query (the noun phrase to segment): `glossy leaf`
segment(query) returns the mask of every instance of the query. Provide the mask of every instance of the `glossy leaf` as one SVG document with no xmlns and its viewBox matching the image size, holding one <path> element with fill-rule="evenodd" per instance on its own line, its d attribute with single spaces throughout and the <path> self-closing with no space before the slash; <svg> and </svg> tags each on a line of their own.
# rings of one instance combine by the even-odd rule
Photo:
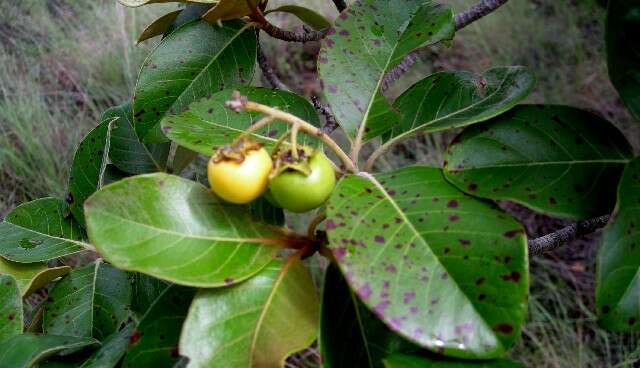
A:
<svg viewBox="0 0 640 368">
<path fill-rule="evenodd" d="M 169 30 L 176 20 L 178 15 L 184 10 L 180 9 L 166 14 L 157 19 L 144 29 L 138 38 L 137 42 L 140 43 L 158 36 L 162 35 Z"/>
<path fill-rule="evenodd" d="M 386 72 L 400 63 L 405 55 L 416 48 L 452 38 L 454 31 L 453 15 L 448 7 L 437 5 L 430 1 L 413 0 L 393 1 L 382 0 L 364 1 L 360 0 L 355 2 L 339 16 L 328 36 L 323 39 L 318 61 L 319 73 L 323 83 L 326 97 L 341 125 L 352 138 L 356 137 L 360 126 L 364 132 L 385 131 L 398 121 L 399 117 L 391 108 L 380 92 Z"/>
<path fill-rule="evenodd" d="M 523 204 L 537 211 L 557 216 L 579 219 L 589 218 L 609 213 L 615 204 L 615 190 L 624 165 L 631 157 L 631 150 L 623 135 L 606 120 L 585 111 L 565 106 L 539 106 L 530 105 L 518 107 L 485 123 L 468 128 L 448 147 L 445 165 L 447 179 L 464 191 L 473 195 L 493 199 L 509 200 Z"/>
<path fill-rule="evenodd" d="M 181 359 L 178 347 L 181 328 L 187 315 L 188 310 L 196 290 L 177 286 L 171 286 L 166 289 L 143 317 L 130 338 L 130 347 L 125 357 L 122 367 L 128 368 L 139 367 L 170 368 Z"/>
<path fill-rule="evenodd" d="M 81 368 L 98 368 L 117 367 L 117 364 L 124 355 L 129 345 L 130 339 L 135 329 L 135 323 L 129 323 L 119 331 L 115 332 L 103 341 L 99 350 L 93 353 L 81 366 Z"/>
<path fill-rule="evenodd" d="M 393 353 L 400 352 L 412 352 L 420 350 L 417 346 L 402 338 L 393 332 L 358 300 L 335 264 L 331 264 L 326 271 L 322 300 L 320 343 L 320 349 L 325 368 L 342 367 L 381 367 L 383 358 Z"/>
<path fill-rule="evenodd" d="M 328 204 L 326 226 L 332 251 L 353 290 L 368 307 L 394 331 L 418 345 L 448 356 L 485 359 L 499 356 L 509 349 L 518 337 L 525 316 L 528 287 L 528 265 L 524 230 L 519 223 L 493 206 L 464 194 L 445 181 L 439 168 L 411 167 L 373 177 L 368 174 L 346 176 L 340 181 Z"/>
<path fill-rule="evenodd" d="M 636 158 L 627 166 L 622 177 L 618 191 L 618 199 L 616 209 L 612 219 L 603 232 L 603 242 L 599 250 L 597 261 L 597 280 L 596 297 L 597 307 L 600 323 L 606 328 L 617 331 L 640 331 L 640 158 Z"/>
<path fill-rule="evenodd" d="M 80 240 L 84 237 L 84 232 L 80 226 L 73 218 L 69 216 L 64 201 L 54 198 L 44 198 L 20 205 L 8 214 L 4 222 L 0 224 L 0 256 L 15 262 L 28 263 L 42 262 L 82 251 L 87 245 Z"/>
<path fill-rule="evenodd" d="M 521 364 L 508 360 L 476 361 L 447 360 L 443 359 L 429 358 L 422 356 L 417 356 L 396 354 L 385 359 L 384 364 L 385 368 L 422 368 L 426 367 L 435 368 L 516 368 L 523 368 Z"/>
<path fill-rule="evenodd" d="M 535 78 L 525 67 L 499 67 L 488 70 L 482 75 L 478 75 L 468 72 L 440 72 L 433 74 L 418 82 L 396 99 L 394 106 L 402 115 L 401 122 L 393 127 L 391 135 L 402 138 L 411 137 L 420 132 L 432 132 L 466 126 L 486 120 L 502 113 L 508 110 L 527 97 L 534 85 Z"/>
<path fill-rule="evenodd" d="M 102 186 L 104 171 L 108 162 L 110 134 L 111 124 L 114 118 L 108 118 L 105 120 L 101 120 L 100 124 L 88 133 L 80 143 L 75 153 L 69 176 L 67 201 L 70 211 L 78 222 L 84 227 L 85 225 L 83 206 L 84 201 L 99 188 Z"/>
<path fill-rule="evenodd" d="M 51 356 L 59 354 L 61 355 L 94 345 L 98 344 L 97 340 L 89 338 L 85 338 L 51 335 L 43 335 L 23 334 L 0 342 L 0 367 L 23 368 L 31 368 L 39 362 Z"/>
<path fill-rule="evenodd" d="M 129 316 L 129 311 L 131 304 L 131 288 L 127 274 L 111 266 L 97 262 L 73 271 L 54 286 L 45 305 L 43 320 L 43 331 L 48 334 L 84 337 L 94 337 L 101 340 L 117 331 L 120 326 Z"/>
<path fill-rule="evenodd" d="M 48 268 L 46 263 L 31 263 L 27 264 L 14 262 L 6 260 L 0 257 L 0 274 L 4 274 L 9 275 L 15 278 L 22 297 L 25 297 L 46 285 L 48 283 L 57 278 L 65 275 L 71 271 L 71 268 L 67 266 Z"/>
<path fill-rule="evenodd" d="M 23 315 L 22 298 L 16 281 L 12 276 L 6 275 L 0 275 L 0 342 L 21 334 L 23 330 Z"/>
<path fill-rule="evenodd" d="M 295 5 L 285 5 L 266 11 L 265 14 L 276 13 L 276 12 L 287 13 L 291 14 L 295 16 L 303 22 L 311 27 L 315 30 L 321 30 L 330 27 L 331 23 L 321 14 L 313 10 L 306 7 Z"/>
<path fill-rule="evenodd" d="M 271 261 L 278 249 L 277 245 L 283 243 L 280 235 L 268 225 L 253 221 L 249 208 L 222 203 L 206 188 L 200 184 L 175 176 L 160 173 L 133 177 L 117 182 L 96 193 L 86 204 L 89 237 L 103 257 L 118 268 L 146 273 L 152 276 L 188 286 L 213 287 L 228 285 L 246 279 L 261 270 Z"/>
<path fill-rule="evenodd" d="M 132 7 L 137 7 L 145 5 L 161 3 L 172 3 L 170 2 L 179 3 L 195 3 L 212 4 L 217 2 L 219 0 L 118 0 L 118 2 L 125 6 Z"/>
<path fill-rule="evenodd" d="M 164 38 L 143 64 L 136 87 L 134 102 L 134 125 L 138 136 L 148 143 L 155 143 L 167 140 L 161 135 L 159 121 L 168 113 L 177 113 L 185 109 L 190 103 L 226 88 L 234 88 L 249 82 L 252 78 L 256 56 L 256 38 L 255 31 L 248 28 L 240 21 L 225 23 L 222 27 L 211 25 L 202 21 L 195 21 L 181 26 Z"/>
<path fill-rule="evenodd" d="M 189 367 L 283 367 L 285 359 L 291 354 L 307 347 L 314 341 L 317 335 L 318 308 L 319 303 L 314 284 L 308 271 L 300 260 L 289 263 L 276 260 L 254 277 L 238 285 L 227 288 L 201 290 L 196 296 L 184 326 L 180 342 L 180 352 L 190 359 Z"/>
<path fill-rule="evenodd" d="M 118 118 L 112 125 L 110 140 L 109 153 L 110 162 L 119 169 L 127 173 L 134 174 L 140 174 L 161 171 L 165 169 L 170 147 L 170 143 L 150 144 L 142 144 L 136 134 L 133 125 L 133 111 L 131 102 L 127 102 L 123 104 L 109 109 L 104 112 L 102 119 L 103 121 Z"/>
<path fill-rule="evenodd" d="M 189 110 L 181 114 L 165 118 L 162 122 L 163 130 L 169 138 L 182 146 L 208 156 L 212 155 L 218 147 L 229 143 L 251 125 L 261 118 L 260 114 L 247 112 L 235 113 L 225 107 L 225 102 L 230 100 L 233 90 L 226 90 L 215 94 L 210 98 L 201 100 L 190 105 Z M 313 106 L 305 99 L 293 93 L 265 88 L 251 87 L 245 87 L 237 89 L 251 101 L 266 104 L 290 113 L 314 125 L 320 125 L 318 116 Z M 281 135 L 285 133 L 290 127 L 287 123 L 275 121 L 254 133 L 252 137 L 267 147 L 272 147 Z M 305 135 L 300 135 L 300 143 L 310 145 L 317 145 L 317 139 L 313 139 Z"/>
<path fill-rule="evenodd" d="M 606 32 L 605 36 L 606 42 L 608 71 L 610 79 L 627 107 L 636 119 L 640 119 L 640 48 L 637 43 L 640 38 L 640 0 L 609 0 L 605 28 Z"/>
</svg>

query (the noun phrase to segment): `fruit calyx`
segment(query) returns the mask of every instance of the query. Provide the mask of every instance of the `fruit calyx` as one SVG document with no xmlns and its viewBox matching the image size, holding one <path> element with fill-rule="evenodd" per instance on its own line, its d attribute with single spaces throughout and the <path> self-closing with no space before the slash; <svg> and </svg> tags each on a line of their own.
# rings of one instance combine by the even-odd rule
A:
<svg viewBox="0 0 640 368">
<path fill-rule="evenodd" d="M 256 151 L 262 148 L 261 144 L 247 137 L 242 137 L 231 143 L 218 148 L 216 152 L 211 159 L 215 164 L 224 161 L 234 161 L 238 163 L 242 163 L 247 155 L 251 151 Z"/>
<path fill-rule="evenodd" d="M 297 171 L 307 176 L 311 174 L 311 168 L 309 164 L 310 158 L 315 154 L 314 150 L 308 147 L 297 146 L 297 160 L 294 156 L 291 148 L 284 148 L 279 150 L 273 155 L 274 167 L 271 174 L 272 179 L 281 173 L 287 171 Z"/>
</svg>

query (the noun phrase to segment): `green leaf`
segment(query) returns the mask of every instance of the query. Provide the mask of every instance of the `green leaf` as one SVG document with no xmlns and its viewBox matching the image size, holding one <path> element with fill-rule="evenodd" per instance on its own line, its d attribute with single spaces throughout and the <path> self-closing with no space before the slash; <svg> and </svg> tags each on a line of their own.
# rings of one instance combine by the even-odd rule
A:
<svg viewBox="0 0 640 368">
<path fill-rule="evenodd" d="M 81 368 L 116 367 L 118 363 L 124 355 L 129 345 L 130 338 L 135 330 L 135 323 L 129 323 L 122 329 L 114 333 L 103 341 L 100 349 L 93 353 L 90 358 L 81 365 Z"/>
<path fill-rule="evenodd" d="M 509 360 L 477 361 L 464 361 L 448 360 L 424 357 L 425 356 L 416 356 L 396 354 L 391 356 L 384 361 L 385 368 L 421 368 L 425 367 L 436 368 L 464 368 L 468 367 L 475 368 L 519 368 L 524 367 L 520 364 Z"/>
<path fill-rule="evenodd" d="M 85 228 L 83 204 L 88 197 L 103 185 L 103 179 L 104 171 L 108 163 L 109 147 L 111 124 L 114 118 L 108 118 L 105 120 L 101 120 L 100 124 L 88 133 L 80 143 L 75 153 L 74 160 L 71 167 L 68 185 L 68 192 L 67 201 L 70 211 L 78 222 Z"/>
<path fill-rule="evenodd" d="M 254 30 L 250 29 L 241 21 L 228 22 L 221 27 L 211 25 L 203 21 L 195 21 L 184 25 L 169 34 L 148 57 L 143 64 L 136 87 L 134 102 L 134 124 L 138 137 L 148 143 L 158 143 L 166 140 L 160 131 L 159 121 L 168 113 L 174 114 L 180 112 L 193 102 L 225 88 L 234 88 L 249 82 L 252 78 L 256 56 L 256 35 Z"/>
<path fill-rule="evenodd" d="M 609 0 L 605 28 L 606 32 L 605 37 L 606 41 L 608 70 L 610 79 L 621 96 L 622 100 L 635 118 L 640 120 L 640 47 L 638 43 L 640 36 L 640 2 L 636 0 Z"/>
<path fill-rule="evenodd" d="M 169 30 L 176 20 L 183 9 L 177 10 L 166 14 L 157 19 L 144 29 L 138 38 L 137 42 L 138 44 L 155 37 L 160 36 L 164 34 Z"/>
<path fill-rule="evenodd" d="M 393 353 L 415 351 L 421 349 L 393 332 L 360 302 L 352 291 L 336 265 L 331 263 L 326 272 L 322 298 L 320 348 L 325 368 L 340 367 L 381 367 L 383 358 Z"/>
<path fill-rule="evenodd" d="M 97 262 L 73 271 L 54 286 L 45 305 L 43 320 L 43 331 L 48 334 L 84 337 L 94 337 L 101 340 L 117 331 L 120 326 L 129 316 L 129 311 L 131 304 L 131 288 L 127 274 L 111 266 Z"/>
<path fill-rule="evenodd" d="M 369 129 L 385 131 L 398 121 L 399 117 L 391 108 L 380 92 L 385 74 L 402 61 L 403 57 L 416 48 L 452 38 L 454 33 L 453 13 L 448 7 L 437 5 L 430 1 L 414 0 L 392 1 L 382 0 L 360 1 L 354 3 L 340 15 L 329 34 L 322 42 L 318 61 L 319 74 L 323 82 L 326 96 L 339 122 L 351 138 L 357 137 L 359 130 L 363 133 Z"/>
<path fill-rule="evenodd" d="M 88 231 L 91 240 L 103 257 L 118 268 L 145 273 L 158 278 L 189 286 L 210 287 L 223 286 L 244 280 L 261 270 L 272 260 L 283 241 L 282 236 L 271 227 L 253 220 L 248 207 L 237 206 L 221 202 L 206 188 L 200 184 L 175 176 L 158 173 L 129 178 L 106 187 L 90 198 L 86 204 Z"/>
<path fill-rule="evenodd" d="M 135 273 L 133 277 L 133 282 L 132 286 L 133 298 L 132 309 L 141 316 L 145 314 L 155 301 L 165 290 L 170 285 L 164 281 L 139 273 Z"/>
<path fill-rule="evenodd" d="M 173 2 L 180 3 L 193 3 L 212 4 L 217 2 L 219 0 L 118 0 L 118 2 L 125 6 L 132 7 L 137 7 L 145 5 L 161 3 L 169 3 Z"/>
<path fill-rule="evenodd" d="M 67 266 L 48 268 L 46 263 L 30 263 L 28 264 L 12 262 L 0 257 L 0 274 L 4 274 L 9 275 L 16 279 L 22 297 L 26 297 L 44 286 L 51 281 L 57 278 L 65 275 L 71 271 L 71 268 Z"/>
<path fill-rule="evenodd" d="M 55 198 L 43 198 L 20 205 L 8 214 L 4 222 L 0 224 L 0 256 L 12 261 L 24 263 L 42 262 L 82 251 L 87 244 L 80 241 L 84 236 L 84 232 L 78 223 L 68 215 L 66 204 L 62 200 Z"/>
<path fill-rule="evenodd" d="M 184 326 L 180 341 L 180 352 L 190 359 L 189 367 L 227 367 L 231 365 L 235 367 L 283 367 L 286 358 L 291 354 L 307 347 L 314 341 L 317 335 L 318 308 L 319 303 L 314 284 L 308 271 L 300 260 L 285 262 L 275 259 L 271 264 L 254 277 L 238 285 L 227 288 L 201 290 L 196 296 Z"/>
<path fill-rule="evenodd" d="M 618 331 L 640 331 L 640 156 L 629 163 L 624 172 L 618 190 L 618 198 L 615 213 L 603 233 L 603 243 L 599 250 L 597 261 L 597 276 L 596 299 L 597 309 L 601 325 L 611 330 Z"/>
<path fill-rule="evenodd" d="M 125 357 L 122 367 L 136 367 L 172 368 L 180 359 L 178 347 L 181 328 L 187 315 L 188 310 L 197 289 L 186 288 L 173 285 L 167 288 L 156 301 L 142 319 L 130 338 L 130 347 Z M 206 347 L 206 342 L 199 342 Z"/>
<path fill-rule="evenodd" d="M 464 191 L 476 196 L 498 200 L 509 200 L 523 204 L 537 211 L 556 216 L 578 219 L 589 218 L 611 212 L 615 202 L 615 190 L 624 165 L 631 157 L 631 150 L 624 136 L 612 125 L 602 118 L 582 110 L 565 106 L 546 106 L 524 105 L 516 108 L 485 123 L 468 128 L 448 147 L 445 164 L 447 179 Z"/>
<path fill-rule="evenodd" d="M 59 354 L 64 356 L 65 353 L 74 352 L 80 349 L 99 344 L 97 340 L 89 338 L 83 338 L 66 336 L 22 334 L 0 342 L 0 367 L 23 368 L 31 368 L 39 362 L 51 356 Z"/>
<path fill-rule="evenodd" d="M 23 326 L 23 315 L 22 298 L 16 281 L 12 276 L 6 275 L 0 275 L 0 341 L 22 334 Z"/>
<path fill-rule="evenodd" d="M 522 226 L 495 207 L 466 195 L 445 181 L 439 168 L 411 167 L 373 177 L 368 174 L 346 176 L 340 181 L 328 204 L 326 227 L 332 251 L 351 287 L 365 304 L 396 333 L 423 347 L 454 357 L 487 359 L 500 356 L 510 348 L 518 337 L 526 313 L 528 285 L 528 269 L 526 241 Z"/>
<path fill-rule="evenodd" d="M 410 137 L 422 132 L 432 132 L 465 126 L 487 120 L 508 110 L 527 97 L 534 85 L 535 78 L 525 67 L 499 67 L 488 70 L 482 75 L 478 75 L 468 72 L 440 72 L 433 74 L 418 82 L 396 99 L 393 106 L 403 115 L 400 123 L 394 126 L 391 135 L 402 139 Z"/>
<path fill-rule="evenodd" d="M 169 138 L 182 146 L 208 156 L 212 155 L 218 147 L 228 144 L 251 125 L 261 118 L 260 114 L 248 112 L 235 113 L 225 107 L 225 102 L 231 99 L 233 90 L 226 90 L 215 94 L 210 98 L 201 100 L 190 105 L 188 111 L 178 115 L 165 118 L 162 122 L 163 130 Z M 319 126 L 320 122 L 314 107 L 302 97 L 290 92 L 256 87 L 244 87 L 237 89 L 251 101 L 276 107 L 292 114 L 314 125 Z M 277 120 L 255 132 L 252 136 L 255 140 L 270 148 L 276 143 L 279 137 L 291 127 L 286 123 Z M 313 146 L 318 146 L 318 140 L 303 134 L 300 138 L 300 143 Z"/>
<path fill-rule="evenodd" d="M 285 5 L 266 11 L 264 15 L 277 12 L 289 13 L 295 16 L 303 22 L 311 27 L 315 30 L 321 30 L 330 27 L 331 23 L 321 14 L 311 9 L 302 6 L 292 5 Z"/>
<path fill-rule="evenodd" d="M 102 121 L 117 119 L 112 126 L 110 139 L 109 154 L 110 162 L 119 169 L 127 173 L 134 174 L 140 174 L 161 171 L 165 169 L 170 147 L 170 143 L 152 144 L 142 144 L 136 134 L 133 125 L 133 111 L 131 102 L 127 102 L 123 104 L 109 109 L 105 111 L 102 117 Z"/>
</svg>

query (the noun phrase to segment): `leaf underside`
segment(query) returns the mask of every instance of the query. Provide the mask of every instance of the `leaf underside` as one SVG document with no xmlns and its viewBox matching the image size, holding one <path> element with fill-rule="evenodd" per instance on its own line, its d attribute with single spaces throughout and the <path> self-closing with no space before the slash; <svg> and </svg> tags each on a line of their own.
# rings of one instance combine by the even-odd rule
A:
<svg viewBox="0 0 640 368">
<path fill-rule="evenodd" d="M 285 360 L 290 354 L 308 347 L 317 336 L 318 307 L 319 303 L 313 282 L 308 271 L 300 261 L 286 263 L 277 259 L 252 278 L 240 284 L 227 288 L 201 290 L 196 296 L 182 331 L 180 351 L 190 359 L 190 367 L 201 367 L 205 368 L 234 366 L 239 367 L 283 367 Z M 208 341 L 204 346 L 201 341 Z"/>
</svg>

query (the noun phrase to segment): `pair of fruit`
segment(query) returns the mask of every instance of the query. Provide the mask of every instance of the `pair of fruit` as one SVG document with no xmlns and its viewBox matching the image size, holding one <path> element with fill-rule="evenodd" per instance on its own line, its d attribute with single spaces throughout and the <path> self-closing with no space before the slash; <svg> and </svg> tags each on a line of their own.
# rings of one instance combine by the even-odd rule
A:
<svg viewBox="0 0 640 368">
<path fill-rule="evenodd" d="M 319 206 L 327 200 L 335 185 L 335 173 L 331 163 L 322 151 L 304 147 L 298 150 L 298 155 L 297 159 L 293 157 L 291 150 L 283 150 L 278 152 L 275 157 L 275 164 L 268 152 L 258 144 L 244 138 L 232 147 L 226 146 L 220 149 L 210 160 L 208 166 L 208 177 L 212 190 L 220 197 L 229 202 L 237 204 L 246 204 L 256 199 L 263 194 L 273 204 L 290 211 L 299 213 L 306 212 Z"/>
</svg>

